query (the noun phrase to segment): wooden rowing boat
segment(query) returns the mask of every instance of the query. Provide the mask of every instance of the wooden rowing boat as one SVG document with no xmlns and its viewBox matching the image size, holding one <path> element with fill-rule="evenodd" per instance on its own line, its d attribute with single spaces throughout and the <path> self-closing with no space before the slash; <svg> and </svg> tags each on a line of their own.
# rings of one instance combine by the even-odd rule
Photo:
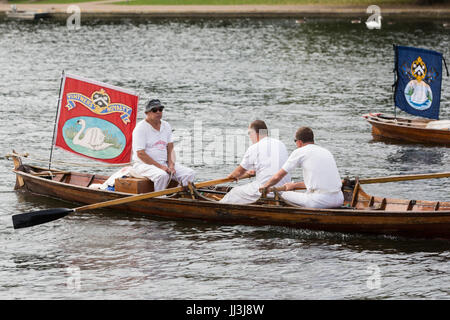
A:
<svg viewBox="0 0 450 320">
<path fill-rule="evenodd" d="M 395 79 L 394 86 L 394 109 L 398 108 L 409 114 L 419 117 L 410 119 L 385 115 L 378 113 L 370 113 L 362 116 L 372 125 L 372 134 L 375 140 L 380 140 L 396 142 L 417 143 L 450 147 L 450 120 L 439 120 L 442 77 L 443 73 L 442 64 L 443 61 L 449 77 L 449 74 L 446 62 L 441 53 L 432 50 L 394 45 L 395 56 L 394 69 Z"/>
<path fill-rule="evenodd" d="M 49 17 L 49 13 L 47 12 L 24 11 L 17 10 L 6 11 L 6 15 L 8 19 L 22 20 L 33 21 Z"/>
<path fill-rule="evenodd" d="M 223 187 L 197 189 L 192 186 L 169 196 L 141 200 L 115 206 L 110 208 L 121 211 L 141 213 L 150 216 L 172 219 L 186 219 L 225 224 L 266 225 L 284 226 L 294 228 L 340 232 L 380 234 L 420 238 L 437 238 L 450 239 L 450 202 L 394 199 L 372 196 L 363 191 L 357 179 L 353 181 L 346 180 L 343 187 L 345 202 L 342 207 L 330 209 L 318 209 L 299 207 L 282 200 L 277 192 L 273 198 L 263 197 L 254 204 L 244 205 L 221 204 L 217 202 L 228 190 Z M 89 188 L 93 184 L 101 184 L 109 177 L 84 173 L 58 171 L 23 164 L 15 157 L 16 189 L 77 203 L 89 204 L 128 197 L 134 194 L 127 192 L 102 190 Z M 144 179 L 146 183 L 152 183 Z"/>
<path fill-rule="evenodd" d="M 447 147 L 450 147 L 450 121 L 436 121 L 429 119 L 424 119 L 420 118 L 414 119 L 402 118 L 385 115 L 381 113 L 369 113 L 362 116 L 372 125 L 372 135 L 375 140 L 400 142 L 418 143 L 432 145 L 439 145 Z"/>
</svg>

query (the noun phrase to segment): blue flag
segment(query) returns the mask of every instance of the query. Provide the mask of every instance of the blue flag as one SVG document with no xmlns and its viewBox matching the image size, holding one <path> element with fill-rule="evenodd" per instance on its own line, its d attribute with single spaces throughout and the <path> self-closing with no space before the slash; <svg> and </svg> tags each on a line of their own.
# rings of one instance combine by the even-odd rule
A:
<svg viewBox="0 0 450 320">
<path fill-rule="evenodd" d="M 439 119 L 442 73 L 442 54 L 435 51 L 417 48 L 400 46 L 395 46 L 395 70 L 397 77 L 394 96 L 395 106 L 408 113 L 414 115 L 434 119 Z"/>
</svg>

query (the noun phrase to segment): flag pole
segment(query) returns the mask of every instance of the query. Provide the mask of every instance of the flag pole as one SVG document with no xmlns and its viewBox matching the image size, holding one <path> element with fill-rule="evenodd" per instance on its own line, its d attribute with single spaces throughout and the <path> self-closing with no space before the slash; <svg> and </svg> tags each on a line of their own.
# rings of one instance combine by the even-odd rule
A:
<svg viewBox="0 0 450 320">
<path fill-rule="evenodd" d="M 50 170 L 54 143 L 55 138 L 55 134 L 57 122 L 59 111 L 60 104 L 61 100 L 61 95 L 62 85 L 64 78 L 65 74 L 63 69 L 61 76 L 59 92 L 58 97 L 58 101 L 56 110 L 56 114 L 55 118 L 53 134 L 51 148 L 49 160 L 49 170 Z"/>
<path fill-rule="evenodd" d="M 442 57 L 443 61 L 444 61 L 444 65 L 446 69 L 447 73 L 447 77 L 449 77 L 449 71 L 447 66 L 446 61 L 444 57 Z"/>
<path fill-rule="evenodd" d="M 395 95 L 397 87 L 397 80 L 398 82 L 397 73 L 397 53 L 396 46 L 397 45 L 393 44 L 394 52 L 395 52 L 394 57 L 395 57 L 394 66 L 394 71 L 393 69 L 394 77 L 394 84 L 392 85 L 394 105 L 394 118 L 396 121 L 396 110 Z"/>
</svg>

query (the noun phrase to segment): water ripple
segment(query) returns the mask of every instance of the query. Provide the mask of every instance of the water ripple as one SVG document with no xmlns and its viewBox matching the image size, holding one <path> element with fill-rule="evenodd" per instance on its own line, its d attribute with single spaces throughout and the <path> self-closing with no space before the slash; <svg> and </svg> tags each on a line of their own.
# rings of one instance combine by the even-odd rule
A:
<svg viewBox="0 0 450 320">
<path fill-rule="evenodd" d="M 360 114 L 374 111 L 392 113 L 393 43 L 432 48 L 450 57 L 450 38 L 432 22 L 405 22 L 386 25 L 377 33 L 345 21 L 312 20 L 299 26 L 292 20 L 181 20 L 84 24 L 79 32 L 69 32 L 63 24 L 0 22 L 0 79 L 1 152 L 26 151 L 38 159 L 49 157 L 61 70 L 137 91 L 140 97 L 140 111 L 148 98 L 159 97 L 166 103 L 165 117 L 173 126 L 179 152 L 184 134 L 192 134 L 195 122 L 201 121 L 205 136 L 194 141 L 193 153 L 197 154 L 227 132 L 246 134 L 247 124 L 256 118 L 263 118 L 292 152 L 292 137 L 297 126 L 308 125 L 315 130 L 317 142 L 333 151 L 342 176 L 380 176 L 404 173 L 450 171 L 450 150 L 445 148 L 386 144 L 371 141 L 370 128 Z M 131 214 L 104 212 L 78 214 L 30 229 L 12 230 L 11 214 L 46 208 L 69 206 L 64 202 L 12 191 L 14 183 L 11 163 L 1 158 L 0 209 L 0 297 L 7 299 L 392 299 L 448 299 L 450 246 L 447 242 L 413 240 L 391 237 L 342 234 L 274 227 L 223 226 L 153 219 Z M 410 199 L 448 200 L 448 178 L 426 182 L 415 181 L 364 187 L 371 193 Z M 189 164 L 192 157 L 181 154 L 181 159 L 197 170 L 199 181 L 225 176 L 240 160 L 241 154 L 234 154 L 220 163 L 210 149 L 204 156 L 205 164 Z M 450 118 L 450 79 L 443 77 L 441 118 Z M 54 159 L 77 162 L 81 159 L 56 149 Z M 70 287 L 73 269 L 79 272 L 79 287 Z M 90 171 L 105 173 L 113 171 L 95 165 Z M 373 282 L 373 276 L 379 276 L 379 282 Z M 300 170 L 293 178 L 301 179 Z"/>
</svg>

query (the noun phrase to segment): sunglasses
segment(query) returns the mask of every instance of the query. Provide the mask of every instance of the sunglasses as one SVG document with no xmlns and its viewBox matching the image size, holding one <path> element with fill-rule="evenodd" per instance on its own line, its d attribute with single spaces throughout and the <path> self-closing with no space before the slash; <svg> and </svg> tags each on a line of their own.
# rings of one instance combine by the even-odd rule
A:
<svg viewBox="0 0 450 320">
<path fill-rule="evenodd" d="M 160 112 L 162 112 L 164 108 L 162 107 L 158 108 L 155 108 L 151 109 L 151 112 L 155 113 L 159 111 Z"/>
</svg>

